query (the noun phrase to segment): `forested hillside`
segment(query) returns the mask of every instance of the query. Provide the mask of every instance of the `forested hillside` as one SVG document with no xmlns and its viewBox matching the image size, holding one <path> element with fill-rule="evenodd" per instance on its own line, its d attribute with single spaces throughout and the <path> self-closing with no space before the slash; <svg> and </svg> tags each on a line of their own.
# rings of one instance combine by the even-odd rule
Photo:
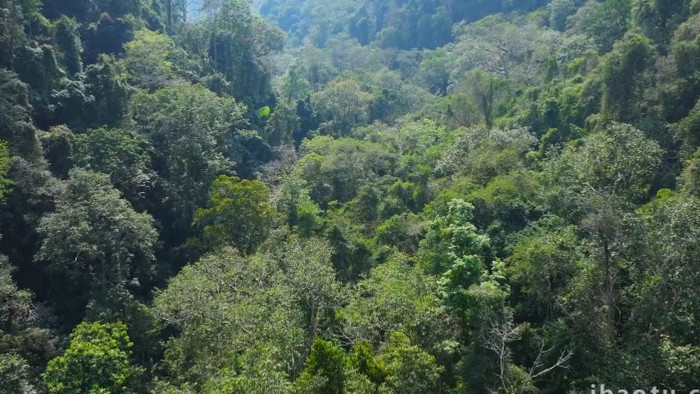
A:
<svg viewBox="0 0 700 394">
<path fill-rule="evenodd" d="M 0 393 L 396 393 L 549 394 L 666 389 L 688 394 L 700 384 L 700 0 L 255 0 L 0 0 Z"/>
</svg>

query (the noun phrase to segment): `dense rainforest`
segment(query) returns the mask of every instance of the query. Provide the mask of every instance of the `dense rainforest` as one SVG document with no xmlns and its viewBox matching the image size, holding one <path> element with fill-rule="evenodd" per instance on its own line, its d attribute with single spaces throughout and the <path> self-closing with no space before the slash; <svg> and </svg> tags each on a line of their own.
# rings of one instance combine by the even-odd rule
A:
<svg viewBox="0 0 700 394">
<path fill-rule="evenodd" d="M 700 386 L 700 0 L 0 0 L 0 393 L 331 393 L 457 393 L 488 394 L 544 393 L 690 393 Z"/>
</svg>

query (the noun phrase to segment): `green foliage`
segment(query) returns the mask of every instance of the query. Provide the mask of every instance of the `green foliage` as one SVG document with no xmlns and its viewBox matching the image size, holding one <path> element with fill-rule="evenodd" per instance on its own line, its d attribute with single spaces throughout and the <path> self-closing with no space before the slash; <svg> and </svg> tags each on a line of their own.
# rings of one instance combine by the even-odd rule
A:
<svg viewBox="0 0 700 394">
<path fill-rule="evenodd" d="M 269 76 L 259 58 L 273 51 L 280 49 L 283 45 L 283 33 L 277 28 L 268 24 L 254 15 L 248 2 L 239 0 L 225 0 L 218 2 L 207 2 L 204 6 L 205 10 L 210 16 L 207 21 L 208 29 L 211 33 L 209 41 L 207 54 L 212 65 L 232 83 L 232 95 L 240 100 L 244 100 L 252 104 L 262 104 L 270 99 L 271 91 L 269 84 Z"/>
<path fill-rule="evenodd" d="M 524 167 L 525 154 L 531 150 L 536 141 L 534 136 L 525 128 L 513 129 L 485 129 L 478 126 L 462 131 L 457 141 L 444 154 L 437 166 L 438 170 L 448 173 L 457 173 L 465 175 L 479 183 L 485 183 L 499 175 L 504 175 Z"/>
<path fill-rule="evenodd" d="M 382 204 L 381 216 L 385 217 L 407 211 L 413 212 L 417 212 L 421 211 L 426 201 L 425 191 L 420 186 L 410 182 L 404 182 L 397 180 L 387 191 L 387 193 Z"/>
<path fill-rule="evenodd" d="M 426 274 L 418 267 L 410 265 L 405 256 L 396 255 L 383 264 L 373 268 L 368 277 L 359 282 L 355 287 L 349 304 L 337 313 L 343 323 L 344 331 L 353 337 L 379 344 L 384 340 L 388 332 L 399 331 L 431 343 L 435 338 L 440 338 L 450 328 L 441 323 L 445 315 L 437 295 L 437 282 L 435 278 Z"/>
<path fill-rule="evenodd" d="M 32 104 L 39 113 L 39 119 L 44 118 L 44 121 L 50 117 L 51 109 L 49 105 L 48 100 L 53 90 L 58 88 L 63 80 L 64 74 L 58 63 L 55 50 L 52 46 L 35 42 L 28 45 L 17 48 L 17 61 L 24 66 L 17 69 L 17 73 L 22 80 L 26 82 L 30 89 L 30 99 Z"/>
<path fill-rule="evenodd" d="M 349 363 L 356 372 L 369 378 L 374 383 L 379 385 L 384 378 L 383 373 L 375 358 L 372 344 L 368 342 L 362 341 L 353 345 L 349 355 Z"/>
<path fill-rule="evenodd" d="M 633 3 L 633 18 L 636 23 L 647 36 L 662 46 L 665 46 L 676 27 L 685 19 L 689 16 L 690 8 L 690 4 L 686 1 L 652 0 L 638 0 Z"/>
<path fill-rule="evenodd" d="M 700 152 L 696 151 L 694 155 L 689 159 L 687 160 L 686 165 L 683 171 L 681 181 L 682 179 L 683 190 L 690 194 L 700 198 Z"/>
<path fill-rule="evenodd" d="M 551 73 L 549 69 L 553 58 L 564 60 L 572 55 L 574 59 L 582 48 L 566 47 L 566 42 L 559 33 L 552 31 L 543 31 L 539 28 L 538 23 L 526 18 L 511 18 L 497 14 L 490 15 L 475 23 L 454 25 L 455 35 L 459 38 L 455 41 L 451 63 L 451 78 L 458 90 L 480 97 L 476 100 L 487 124 L 491 121 L 491 117 L 500 116 L 505 108 L 498 105 L 500 101 L 512 97 L 514 84 L 541 84 Z M 469 88 L 464 91 L 459 85 Z M 492 111 L 484 113 L 484 109 Z"/>
<path fill-rule="evenodd" d="M 75 161 L 78 166 L 97 172 L 109 175 L 113 184 L 132 202 L 142 199 L 143 192 L 149 189 L 155 181 L 153 172 L 151 168 L 151 157 L 148 144 L 142 137 L 131 132 L 119 129 L 102 128 L 92 129 L 86 133 L 75 136 Z"/>
<path fill-rule="evenodd" d="M 388 219 L 377 227 L 376 233 L 378 242 L 384 245 L 396 247 L 400 252 L 411 254 L 417 252 L 419 244 L 424 234 L 424 224 L 420 217 L 411 213 L 406 213 L 394 216 Z"/>
<path fill-rule="evenodd" d="M 454 2 L 440 0 L 428 3 L 416 2 L 405 2 L 386 4 L 375 0 L 354 4 L 348 8 L 345 4 L 334 2 L 293 0 L 282 2 L 274 1 L 264 2 L 261 11 L 268 18 L 276 22 L 287 31 L 295 44 L 310 40 L 318 47 L 324 47 L 333 32 L 346 31 L 363 45 L 375 43 L 390 49 L 433 48 L 446 44 L 450 39 L 450 28 L 452 23 L 464 20 L 471 23 L 488 15 L 502 12 L 507 13 L 519 10 L 529 12 L 545 5 L 546 1 L 539 0 L 520 2 L 473 0 Z"/>
<path fill-rule="evenodd" d="M 285 144 L 289 144 L 293 141 L 292 137 L 300 128 L 300 117 L 298 116 L 295 108 L 287 104 L 282 104 L 277 106 L 272 114 L 269 113 L 269 107 L 267 116 L 269 116 L 266 126 L 268 144 L 274 146 Z"/>
<path fill-rule="evenodd" d="M 288 297 L 271 297 L 276 291 L 269 282 L 258 283 L 255 278 L 272 275 L 277 271 L 268 261 L 261 259 L 246 261 L 233 249 L 224 248 L 218 254 L 204 257 L 196 264 L 185 268 L 156 299 L 156 309 L 165 322 L 176 327 L 180 333 L 177 337 L 171 338 L 166 345 L 165 360 L 174 382 L 200 384 L 211 378 L 223 368 L 228 366 L 236 353 L 247 350 L 254 351 L 270 345 L 266 357 L 281 363 L 283 372 L 289 362 L 298 354 L 302 332 L 297 325 L 299 314 Z M 244 363 L 245 368 L 256 366 Z"/>
<path fill-rule="evenodd" d="M 386 377 L 379 389 L 380 392 L 393 393 L 397 392 L 408 393 L 427 393 L 437 391 L 439 376 L 443 369 L 435 363 L 435 358 L 417 346 L 413 345 L 408 337 L 400 332 L 392 332 L 388 342 L 382 347 L 381 352 L 377 357 L 377 362 Z"/>
<path fill-rule="evenodd" d="M 675 131 L 684 142 L 688 148 L 700 147 L 700 100 L 686 117 L 675 125 Z"/>
<path fill-rule="evenodd" d="M 565 31 L 567 18 L 577 11 L 577 9 L 575 0 L 554 0 L 548 5 L 550 14 L 549 20 L 550 24 L 553 28 L 561 31 Z"/>
<path fill-rule="evenodd" d="M 1 0 L 0 5 L 0 223 L 0 392 L 318 393 L 537 393 L 575 392 L 600 381 L 611 387 L 669 387 L 687 391 L 698 386 L 698 244 L 700 112 L 700 1 L 642 0 L 357 0 L 210 0 L 190 2 L 183 0 Z M 57 358 L 57 345 L 70 346 Z"/>
<path fill-rule="evenodd" d="M 352 214 L 344 209 L 331 209 L 326 211 L 326 220 L 324 224 L 325 229 L 324 233 L 333 248 L 332 263 L 338 274 L 339 279 L 346 281 L 356 281 L 362 275 L 366 273 L 371 268 L 373 261 L 372 251 L 373 252 L 372 242 L 367 233 L 371 231 L 371 224 L 366 225 L 354 223 L 352 219 Z M 334 201 L 333 205 L 338 205 Z"/>
<path fill-rule="evenodd" d="M 93 23 L 90 23 L 84 34 L 84 52 L 83 57 L 87 63 L 93 63 L 97 60 L 104 54 L 108 54 L 113 56 L 123 54 L 123 45 L 134 39 L 134 32 L 139 22 L 133 18 L 125 17 L 122 15 L 112 15 L 108 13 L 102 13 L 90 21 L 97 21 Z M 127 4 L 125 1 L 120 4 Z"/>
<path fill-rule="evenodd" d="M 427 118 L 423 118 L 416 121 L 403 123 L 395 128 L 369 128 L 364 132 L 373 132 L 372 140 L 376 140 L 384 145 L 388 149 L 394 150 L 401 154 L 397 173 L 403 180 L 412 182 L 412 185 L 397 181 L 390 188 L 386 197 L 386 205 L 387 214 L 393 209 L 394 199 L 402 200 L 396 203 L 407 205 L 410 210 L 420 210 L 429 197 L 429 191 L 425 183 L 434 176 L 435 169 L 447 148 L 453 144 L 457 133 L 447 127 Z"/>
<path fill-rule="evenodd" d="M 9 334 L 15 332 L 23 327 L 30 321 L 33 307 L 32 302 L 32 293 L 25 290 L 18 290 L 11 277 L 12 269 L 5 256 L 0 256 L 0 332 Z"/>
<path fill-rule="evenodd" d="M 86 126 L 97 127 L 106 125 L 113 126 L 120 122 L 127 112 L 129 93 L 129 89 L 123 80 L 122 76 L 123 70 L 119 64 L 115 62 L 114 58 L 103 55 L 100 55 L 95 64 L 91 64 L 86 68 L 84 82 L 87 88 L 87 94 L 94 97 L 94 100 L 88 100 L 84 110 L 80 117 Z"/>
<path fill-rule="evenodd" d="M 0 392 L 9 394 L 35 392 L 41 385 L 38 380 L 38 372 L 55 353 L 53 343 L 54 339 L 48 331 L 37 327 L 41 317 L 41 312 L 33 302 L 34 294 L 27 290 L 18 288 L 11 275 L 15 269 L 8 261 L 6 256 L 0 254 L 0 379 L 3 383 Z"/>
<path fill-rule="evenodd" d="M 55 126 L 50 129 L 49 132 L 44 134 L 40 137 L 45 156 L 49 164 L 49 168 L 53 174 L 61 178 L 66 178 L 70 169 L 75 165 L 74 142 L 75 136 L 70 129 L 65 126 Z"/>
<path fill-rule="evenodd" d="M 6 142 L 0 140 L 0 201 L 4 201 L 6 196 L 11 190 L 11 188 L 14 183 L 8 176 L 13 159 L 10 155 L 10 151 Z"/>
<path fill-rule="evenodd" d="M 561 219 L 552 216 L 534 224 L 518 235 L 510 251 L 510 255 L 507 260 L 506 273 L 513 285 L 514 296 L 518 301 L 518 312 L 528 315 L 528 321 L 538 321 L 551 320 L 566 313 L 561 307 L 562 299 L 569 290 L 571 280 L 577 271 L 577 261 L 583 260 L 575 227 L 565 225 Z"/>
<path fill-rule="evenodd" d="M 597 43 L 599 50 L 603 53 L 609 52 L 612 49 L 615 42 L 623 37 L 629 26 L 630 22 L 630 15 L 632 8 L 632 0 L 613 0 L 604 2 L 590 1 L 580 7 L 570 22 L 574 31 L 583 33 L 591 37 Z"/>
<path fill-rule="evenodd" d="M 63 299 L 60 307 L 78 314 L 74 303 L 86 298 L 99 303 L 110 293 L 119 292 L 131 287 L 138 287 L 140 281 L 148 278 L 153 274 L 154 247 L 158 235 L 149 214 L 136 212 L 128 202 L 121 198 L 120 194 L 111 184 L 108 176 L 81 169 L 74 169 L 56 197 L 56 210 L 43 216 L 37 229 L 43 241 L 34 259 L 41 262 L 65 284 L 73 283 L 75 287 L 67 286 L 60 290 L 65 297 L 74 297 L 78 299 Z"/>
<path fill-rule="evenodd" d="M 542 199 L 540 195 L 542 188 L 536 173 L 525 171 L 515 171 L 506 175 L 497 176 L 482 189 L 470 191 L 465 199 L 475 206 L 474 223 L 478 228 L 487 231 L 498 251 L 505 246 L 505 239 L 524 228 L 528 223 L 538 218 L 542 211 Z"/>
<path fill-rule="evenodd" d="M 238 383 L 239 379 L 253 379 L 260 374 L 268 374 L 265 379 L 274 380 L 279 388 L 278 374 L 292 375 L 299 372 L 301 363 L 294 361 L 303 359 L 306 345 L 322 330 L 339 300 L 340 290 L 330 263 L 330 249 L 326 243 L 317 239 L 302 240 L 292 236 L 287 240 L 277 239 L 270 242 L 266 250 L 246 259 L 230 248 L 223 248 L 216 253 L 206 256 L 194 265 L 185 267 L 156 298 L 156 309 L 165 322 L 178 329 L 179 334 L 168 341 L 164 360 L 174 382 L 200 384 L 213 378 L 224 368 L 229 368 L 223 383 L 241 387 L 255 387 L 255 380 Z"/>
<path fill-rule="evenodd" d="M 347 138 L 334 140 L 328 136 L 324 136 L 305 141 L 302 145 L 302 151 L 307 154 L 295 165 L 295 171 L 308 182 L 310 195 L 314 201 L 325 207 L 327 203 L 336 200 L 342 203 L 349 201 L 355 198 L 363 184 L 385 177 L 395 168 L 397 159 L 396 155 L 379 144 Z"/>
<path fill-rule="evenodd" d="M 646 138 L 642 132 L 629 125 L 614 123 L 601 125 L 598 132 L 588 137 L 580 148 L 574 147 L 562 160 L 571 163 L 577 182 L 583 187 L 592 189 L 597 192 L 618 195 L 622 195 L 632 198 L 644 196 L 661 160 L 661 150 L 657 143 Z M 624 157 L 617 153 L 621 151 L 627 152 Z M 569 164 L 562 164 L 564 170 Z"/>
<path fill-rule="evenodd" d="M 124 45 L 125 56 L 124 61 L 125 66 L 130 76 L 130 82 L 135 86 L 148 89 L 152 91 L 164 87 L 172 82 L 175 77 L 175 72 L 173 63 L 175 50 L 175 44 L 168 36 L 144 29 L 136 32 L 134 40 L 129 42 Z"/>
<path fill-rule="evenodd" d="M 269 203 L 270 197 L 268 188 L 261 181 L 251 181 L 222 175 L 213 182 L 209 201 L 206 207 L 197 210 L 194 218 L 195 224 L 203 226 L 203 233 L 204 243 L 211 248 L 226 246 L 236 247 L 247 254 L 254 252 L 260 244 L 264 242 L 278 214 L 275 208 Z"/>
<path fill-rule="evenodd" d="M 370 108 L 372 97 L 369 93 L 363 91 L 361 86 L 355 81 L 347 79 L 337 79 L 329 83 L 322 91 L 311 94 L 311 101 L 314 111 L 323 122 L 320 127 L 323 133 L 330 134 L 337 137 L 347 135 L 353 127 L 366 125 L 370 120 Z"/>
<path fill-rule="evenodd" d="M 3 33 L 0 42 L 0 65 L 4 68 L 12 65 L 17 47 L 21 44 L 25 43 L 27 38 L 24 32 L 23 26 L 27 18 L 33 16 L 37 11 L 38 5 L 33 1 L 28 1 L 24 2 L 12 0 L 2 3 L 1 8 L 3 15 L 0 25 Z"/>
<path fill-rule="evenodd" d="M 310 82 L 305 75 L 307 72 L 307 68 L 299 64 L 295 64 L 290 67 L 283 78 L 282 85 L 280 88 L 282 92 L 281 96 L 289 102 L 296 102 L 304 99 L 308 96 L 310 87 Z M 312 70 L 312 76 L 315 76 L 318 80 L 320 72 L 317 65 L 312 63 L 310 67 Z M 308 61 L 313 61 L 312 59 L 308 59 Z"/>
<path fill-rule="evenodd" d="M 31 107 L 29 99 L 29 86 L 20 80 L 16 73 L 0 67 L 0 138 L 9 144 L 10 154 L 19 156 L 31 162 L 37 162 L 41 160 L 41 149 L 37 136 L 37 132 L 30 119 Z"/>
<path fill-rule="evenodd" d="M 258 117 L 261 118 L 266 118 L 270 116 L 271 111 L 269 106 L 263 106 L 265 107 L 261 107 L 258 111 Z"/>
<path fill-rule="evenodd" d="M 163 214 L 168 216 L 165 239 L 173 246 L 180 244 L 191 235 L 191 222 L 197 208 L 206 203 L 210 186 L 221 174 L 231 174 L 237 157 L 233 157 L 232 152 L 247 150 L 236 139 L 244 133 L 235 131 L 241 124 L 245 108 L 230 98 L 220 97 L 200 85 L 183 87 L 167 87 L 152 93 L 142 92 L 134 96 L 131 101 L 127 125 L 128 129 L 145 138 L 151 144 L 154 154 L 153 163 L 157 164 L 155 171 L 163 180 Z"/>
<path fill-rule="evenodd" d="M 699 372 L 697 368 L 697 361 L 700 356 L 700 350 L 697 346 L 687 345 L 678 345 L 674 343 L 667 337 L 661 338 L 660 351 L 666 371 L 666 375 L 669 379 L 670 383 L 682 389 L 692 390 L 691 388 L 695 384 Z"/>
<path fill-rule="evenodd" d="M 485 124 L 487 128 L 491 128 L 494 122 L 494 118 L 497 114 L 496 111 L 498 104 L 498 100 L 503 98 L 505 88 L 507 86 L 504 80 L 491 76 L 484 72 L 478 71 L 469 78 L 465 83 L 468 91 L 474 98 L 483 118 Z"/>
<path fill-rule="evenodd" d="M 285 214 L 288 225 L 294 227 L 303 235 L 309 235 L 318 228 L 320 221 L 320 211 L 318 206 L 310 198 L 306 182 L 295 174 L 291 174 L 284 177 L 280 186 L 275 192 L 273 198 L 279 211 Z"/>
<path fill-rule="evenodd" d="M 440 262 L 447 265 L 447 270 L 443 273 L 440 281 L 441 293 L 449 309 L 457 310 L 465 308 L 465 294 L 471 286 L 479 283 L 486 272 L 486 268 L 481 255 L 488 246 L 489 238 L 478 234 L 475 227 L 470 223 L 474 207 L 462 200 L 453 200 L 449 205 L 449 213 L 444 222 L 448 227 L 440 231 L 442 237 L 447 238 L 448 244 L 447 261 Z M 440 219 L 432 224 L 433 229 L 437 229 L 436 225 Z M 425 245 L 431 245 L 427 236 Z"/>
<path fill-rule="evenodd" d="M 444 52 L 435 51 L 437 52 L 429 52 L 426 57 L 421 62 L 418 77 L 432 93 L 439 94 L 443 94 L 447 93 L 449 81 L 448 58 Z"/>
<path fill-rule="evenodd" d="M 129 361 L 132 345 L 126 332 L 127 328 L 123 323 L 106 324 L 85 322 L 77 326 L 71 334 L 69 347 L 64 354 L 50 361 L 43 376 L 47 386 L 52 393 L 102 393 L 106 392 L 115 393 L 132 393 L 127 384 L 135 371 Z"/>
<path fill-rule="evenodd" d="M 698 31 L 697 26 L 700 19 L 696 16 L 690 18 L 676 29 L 671 44 L 671 54 L 677 64 L 679 77 L 691 77 L 695 72 L 695 67 L 697 59 L 698 45 Z"/>
<path fill-rule="evenodd" d="M 635 279 L 641 283 L 635 290 L 639 292 L 637 305 L 640 315 L 639 328 L 648 322 L 663 327 L 663 331 L 672 339 L 684 343 L 697 343 L 690 335 L 691 329 L 688 323 L 696 318 L 697 309 L 694 305 L 700 301 L 691 289 L 696 285 L 697 278 L 690 267 L 690 262 L 697 258 L 698 251 L 697 238 L 697 219 L 694 213 L 700 206 L 697 198 L 662 191 L 654 201 L 643 208 L 641 212 L 648 225 L 648 231 L 644 242 L 645 258 L 638 261 L 632 268 Z M 676 289 L 673 294 L 666 294 L 662 289 Z M 669 302 L 668 306 L 662 308 L 661 303 Z"/>
<path fill-rule="evenodd" d="M 0 354 L 0 378 L 4 384 L 0 389 L 0 393 L 7 394 L 22 393 L 35 392 L 36 388 L 32 386 L 32 381 L 29 375 L 29 370 L 30 368 L 22 358 L 12 354 L 2 353 L 4 354 Z"/>
<path fill-rule="evenodd" d="M 633 100 L 640 95 L 647 83 L 640 81 L 644 76 L 646 70 L 651 66 L 651 62 L 654 56 L 654 50 L 648 39 L 637 35 L 629 35 L 623 40 L 615 44 L 614 50 L 603 59 L 602 72 L 604 87 L 602 102 L 604 112 L 622 121 L 628 121 L 639 116 Z"/>
<path fill-rule="evenodd" d="M 382 196 L 382 192 L 374 184 L 366 184 L 361 186 L 358 191 L 357 196 L 352 203 L 355 216 L 359 218 L 361 222 L 366 223 L 371 226 L 374 224 L 379 216 L 379 206 Z"/>
<path fill-rule="evenodd" d="M 279 364 L 268 356 L 275 351 L 273 347 L 264 347 L 254 351 L 246 352 L 240 359 L 240 371 L 237 373 L 228 368 L 221 370 L 219 374 L 209 380 L 203 385 L 202 392 L 207 394 L 230 393 L 255 393 L 264 394 L 268 393 L 283 394 L 292 392 L 292 385 L 288 380 L 287 374 L 281 369 Z"/>
<path fill-rule="evenodd" d="M 82 61 L 81 57 L 82 51 L 82 43 L 79 36 L 78 29 L 78 25 L 74 19 L 63 16 L 54 23 L 55 35 L 56 43 L 61 52 L 62 61 L 68 74 L 73 76 L 82 71 Z"/>
<path fill-rule="evenodd" d="M 306 360 L 306 367 L 296 382 L 298 392 L 305 393 L 344 393 L 345 380 L 344 376 L 348 361 L 347 357 L 344 351 L 333 343 L 317 338 L 314 342 L 311 348 L 311 352 Z"/>
</svg>

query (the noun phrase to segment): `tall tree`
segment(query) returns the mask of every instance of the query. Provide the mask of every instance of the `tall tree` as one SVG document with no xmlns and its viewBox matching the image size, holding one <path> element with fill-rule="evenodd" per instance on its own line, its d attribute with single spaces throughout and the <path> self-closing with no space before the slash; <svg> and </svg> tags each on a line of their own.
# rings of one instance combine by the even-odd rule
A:
<svg viewBox="0 0 700 394">
<path fill-rule="evenodd" d="M 192 235 L 191 222 L 196 209 L 205 204 L 210 186 L 219 175 L 226 174 L 232 175 L 235 163 L 246 150 L 240 143 L 245 142 L 239 129 L 244 126 L 243 114 L 246 108 L 232 99 L 219 96 L 200 85 L 181 87 L 167 87 L 151 93 L 141 92 L 132 98 L 126 124 L 127 129 L 147 139 L 153 148 L 153 168 L 162 180 L 163 194 L 156 205 L 162 207 L 153 214 L 163 223 L 168 223 L 164 229 L 163 238 L 169 247 L 177 247 Z"/>
<path fill-rule="evenodd" d="M 47 265 L 47 269 L 60 280 L 57 292 L 59 299 L 54 301 L 61 312 L 78 319 L 81 315 L 81 308 L 76 306 L 88 301 L 96 302 L 96 307 L 107 307 L 108 296 L 139 288 L 139 283 L 150 278 L 153 273 L 154 248 L 158 235 L 150 215 L 136 212 L 112 185 L 108 176 L 81 169 L 75 169 L 70 172 L 70 178 L 63 184 L 55 199 L 56 209 L 42 218 L 37 229 L 42 239 L 40 248 L 34 259 Z"/>
<path fill-rule="evenodd" d="M 316 239 L 301 239 L 294 237 L 285 240 L 280 237 L 268 243 L 265 250 L 245 259 L 234 249 L 227 247 L 204 257 L 195 264 L 184 268 L 156 298 L 156 309 L 165 322 L 177 329 L 177 335 L 168 340 L 164 361 L 170 373 L 170 380 L 175 383 L 189 382 L 196 386 L 223 374 L 226 378 L 218 383 L 232 387 L 260 387 L 254 380 L 264 378 L 257 373 L 264 367 L 267 372 L 264 381 L 275 381 L 274 386 L 279 387 L 279 375 L 296 376 L 304 366 L 304 359 L 315 337 L 325 331 L 333 311 L 339 305 L 341 292 L 330 262 L 330 249 L 326 242 Z"/>
<path fill-rule="evenodd" d="M 129 386 L 129 380 L 137 370 L 129 362 L 132 345 L 127 334 L 127 327 L 121 323 L 110 324 L 90 323 L 85 322 L 78 325 L 71 334 L 70 346 L 63 355 L 50 361 L 44 374 L 44 379 L 51 393 L 97 393 L 108 392 L 118 394 L 124 394 L 132 392 Z"/>
<path fill-rule="evenodd" d="M 231 177 L 222 175 L 213 182 L 209 201 L 206 207 L 198 209 L 195 214 L 195 224 L 203 227 L 203 242 L 210 247 L 233 246 L 247 254 L 254 252 L 260 244 L 264 242 L 278 216 L 278 212 L 270 203 L 270 193 L 266 185 L 259 181 L 242 180 L 236 177 Z"/>
</svg>

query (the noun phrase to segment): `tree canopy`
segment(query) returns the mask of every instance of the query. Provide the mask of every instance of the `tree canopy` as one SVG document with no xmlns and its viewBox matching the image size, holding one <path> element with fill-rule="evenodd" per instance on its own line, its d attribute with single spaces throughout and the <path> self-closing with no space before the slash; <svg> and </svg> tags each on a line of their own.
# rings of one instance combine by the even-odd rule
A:
<svg viewBox="0 0 700 394">
<path fill-rule="evenodd" d="M 144 393 L 169 394 L 250 393 L 391 393 L 540 394 L 648 390 L 687 392 L 700 388 L 700 53 L 700 0 L 0 0 L 0 393 Z"/>
</svg>

